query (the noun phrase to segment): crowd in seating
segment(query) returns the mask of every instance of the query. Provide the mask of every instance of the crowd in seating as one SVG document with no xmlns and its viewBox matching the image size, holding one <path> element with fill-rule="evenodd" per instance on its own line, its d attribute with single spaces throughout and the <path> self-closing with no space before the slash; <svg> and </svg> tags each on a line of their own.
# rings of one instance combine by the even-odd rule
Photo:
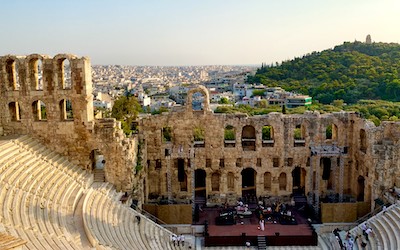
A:
<svg viewBox="0 0 400 250">
<path fill-rule="evenodd" d="M 346 239 L 353 239 L 354 243 L 354 248 L 350 249 L 363 249 L 368 246 L 371 249 L 400 249 L 400 204 L 398 200 L 397 202 L 389 207 L 383 206 L 381 212 L 362 223 L 356 227 L 350 230 Z M 348 246 L 349 244 L 346 240 L 344 245 Z"/>
</svg>

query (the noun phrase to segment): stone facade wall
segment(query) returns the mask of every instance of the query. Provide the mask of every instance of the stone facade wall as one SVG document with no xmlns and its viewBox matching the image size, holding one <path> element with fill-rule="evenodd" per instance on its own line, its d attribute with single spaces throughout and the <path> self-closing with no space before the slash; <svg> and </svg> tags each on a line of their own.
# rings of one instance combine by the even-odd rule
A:
<svg viewBox="0 0 400 250">
<path fill-rule="evenodd" d="M 145 199 L 168 195 L 168 179 L 166 174 L 169 166 L 171 173 L 172 197 L 178 200 L 190 200 L 193 192 L 191 182 L 195 168 L 204 170 L 206 174 L 206 193 L 208 200 L 216 197 L 215 202 L 225 202 L 228 197 L 242 197 L 242 170 L 249 168 L 255 170 L 255 191 L 257 196 L 278 196 L 291 194 L 293 190 L 292 171 L 298 166 L 301 172 L 300 183 L 306 194 L 316 188 L 310 186 L 310 160 L 315 172 L 319 166 L 319 189 L 321 194 L 329 192 L 339 192 L 339 156 L 331 158 L 330 180 L 323 180 L 322 157 L 311 157 L 310 146 L 333 145 L 345 149 L 342 155 L 344 163 L 343 192 L 354 197 L 361 196 L 360 200 L 372 201 L 379 196 L 378 186 L 384 189 L 392 187 L 399 178 L 399 123 L 385 122 L 379 127 L 375 127 L 372 123 L 363 119 L 356 113 L 341 112 L 326 114 L 315 112 L 307 112 L 302 115 L 286 115 L 279 113 L 271 113 L 267 115 L 249 117 L 244 114 L 215 114 L 206 108 L 200 111 L 192 110 L 189 101 L 186 108 L 142 119 L 140 129 L 144 142 L 148 170 Z M 185 173 L 187 177 L 187 191 L 182 191 L 178 176 L 177 159 L 183 159 Z M 199 142 L 194 142 L 193 131 L 197 128 L 204 128 L 204 147 L 197 147 Z M 224 139 L 224 128 L 230 124 L 235 130 L 235 139 L 227 144 Z M 272 140 L 262 140 L 262 130 L 265 125 L 273 126 Z M 173 140 L 166 142 L 163 138 L 164 127 L 170 127 Z M 326 127 L 335 125 L 332 139 L 326 139 Z M 247 141 L 249 125 L 255 132 L 255 138 Z M 302 139 L 295 141 L 295 132 L 297 126 L 302 132 Z M 270 173 L 271 179 L 270 185 L 265 185 L 264 173 Z M 188 99 L 191 100 L 191 95 L 197 91 L 203 93 L 205 89 L 195 89 L 188 93 Z M 228 188 L 228 179 L 233 175 L 234 185 Z M 213 190 L 213 173 L 218 181 Z M 360 190 L 360 184 L 363 177 L 364 190 Z M 248 143 L 256 145 L 247 148 Z M 281 177 L 286 173 L 286 181 Z M 171 153 L 167 157 L 166 150 Z M 194 153 L 190 153 L 193 147 Z"/>
<path fill-rule="evenodd" d="M 106 160 L 104 168 L 106 180 L 114 184 L 118 190 L 131 191 L 134 185 L 134 170 L 136 163 L 138 141 L 136 137 L 126 138 L 121 129 L 120 124 L 113 119 L 107 119 L 95 120 L 93 116 L 93 104 L 91 70 L 90 60 L 85 57 L 80 58 L 69 54 L 61 54 L 51 57 L 44 55 L 33 54 L 28 56 L 15 56 L 9 55 L 0 57 L 0 135 L 23 134 L 28 134 L 38 139 L 50 148 L 67 157 L 73 162 L 90 171 L 92 170 L 92 163 L 91 154 L 92 150 L 100 150 Z M 70 69 L 63 67 L 68 61 Z M 41 64 L 41 71 L 37 66 Z"/>
</svg>

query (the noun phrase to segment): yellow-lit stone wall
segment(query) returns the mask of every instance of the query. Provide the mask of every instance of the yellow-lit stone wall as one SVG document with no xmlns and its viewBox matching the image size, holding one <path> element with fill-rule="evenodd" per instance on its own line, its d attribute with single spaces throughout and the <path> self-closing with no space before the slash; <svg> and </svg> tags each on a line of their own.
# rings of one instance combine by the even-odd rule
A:
<svg viewBox="0 0 400 250">
<path fill-rule="evenodd" d="M 106 179 L 116 186 L 118 190 L 129 191 L 135 186 L 134 173 L 136 162 L 138 141 L 136 137 L 126 138 L 121 129 L 120 124 L 113 119 L 105 119 L 95 120 L 93 116 L 93 104 L 91 70 L 90 60 L 85 57 L 79 57 L 68 54 L 59 54 L 53 57 L 43 55 L 34 54 L 27 56 L 17 56 L 9 55 L 0 57 L 0 135 L 27 134 L 42 141 L 46 146 L 67 157 L 76 164 L 92 172 L 92 163 L 91 154 L 92 150 L 98 150 L 103 154 L 106 161 L 104 167 Z M 69 68 L 64 66 L 69 64 Z"/>
<path fill-rule="evenodd" d="M 255 169 L 255 188 L 257 196 L 278 196 L 291 194 L 293 190 L 292 172 L 296 166 L 301 169 L 301 185 L 307 193 L 315 188 L 309 186 L 310 161 L 312 161 L 314 173 L 319 166 L 319 188 L 321 195 L 330 191 L 339 193 L 339 157 L 333 157 L 331 172 L 333 184 L 326 180 L 322 180 L 323 171 L 319 156 L 311 157 L 310 146 L 327 145 L 334 145 L 344 149 L 342 155 L 344 163 L 343 193 L 365 201 L 371 202 L 380 195 L 380 190 L 387 189 L 399 182 L 399 144 L 400 132 L 399 123 L 385 122 L 377 128 L 371 122 L 361 118 L 357 113 L 341 112 L 322 114 L 315 112 L 307 112 L 301 115 L 286 115 L 278 113 L 250 117 L 244 114 L 216 114 L 210 111 L 207 101 L 203 104 L 203 110 L 191 110 L 191 95 L 196 92 L 209 94 L 203 86 L 189 92 L 187 106 L 168 113 L 142 118 L 140 125 L 146 156 L 144 160 L 148 165 L 145 197 L 168 196 L 167 168 L 171 170 L 172 198 L 179 200 L 190 200 L 192 195 L 191 179 L 194 172 L 192 168 L 206 170 L 206 195 L 209 200 L 217 197 L 216 202 L 224 203 L 229 196 L 242 197 L 242 171 L 247 168 Z M 181 184 L 178 180 L 178 170 L 176 162 L 178 158 L 184 159 L 184 168 L 187 179 L 187 191 L 181 189 Z M 254 127 L 255 137 L 251 140 L 256 146 L 248 150 L 242 146 L 242 139 L 246 139 L 245 126 Z M 224 139 L 224 128 L 228 125 L 234 126 L 235 132 L 234 147 L 226 147 Z M 204 128 L 204 147 L 194 147 L 194 128 Z M 273 127 L 272 141 L 262 141 L 262 129 L 266 124 Z M 172 142 L 163 141 L 163 127 L 172 128 Z M 294 132 L 297 125 L 302 131 L 302 137 L 295 146 Z M 234 189 L 228 189 L 228 173 L 234 173 Z M 212 173 L 219 173 L 218 187 L 212 188 Z M 271 175 L 271 185 L 265 188 L 264 175 L 268 171 Z M 326 128 L 335 125 L 332 138 L 326 139 Z M 286 185 L 279 185 L 281 174 L 286 174 Z M 360 190 L 361 180 L 363 179 L 364 189 Z M 166 148 L 172 153 L 166 157 Z M 219 165 L 222 158 L 225 165 Z M 192 146 L 194 151 L 191 156 Z M 241 159 L 241 164 L 236 163 Z"/>
</svg>

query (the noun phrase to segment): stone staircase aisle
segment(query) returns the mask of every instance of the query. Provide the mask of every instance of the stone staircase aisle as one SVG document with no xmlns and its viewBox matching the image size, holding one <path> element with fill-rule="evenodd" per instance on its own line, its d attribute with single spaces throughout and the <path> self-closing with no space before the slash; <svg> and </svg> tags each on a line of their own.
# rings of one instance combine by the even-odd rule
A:
<svg viewBox="0 0 400 250">
<path fill-rule="evenodd" d="M 266 237 L 264 236 L 259 236 L 257 237 L 258 245 L 258 249 L 261 250 L 266 250 L 267 248 L 266 241 Z"/>
<path fill-rule="evenodd" d="M 94 169 L 93 173 L 94 175 L 94 182 L 105 182 L 105 173 L 103 169 Z"/>
</svg>

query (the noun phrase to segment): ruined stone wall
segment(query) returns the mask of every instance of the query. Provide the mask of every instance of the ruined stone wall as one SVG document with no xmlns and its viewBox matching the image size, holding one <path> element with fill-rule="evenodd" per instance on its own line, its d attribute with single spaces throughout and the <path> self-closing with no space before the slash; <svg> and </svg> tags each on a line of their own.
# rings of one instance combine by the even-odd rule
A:
<svg viewBox="0 0 400 250">
<path fill-rule="evenodd" d="M 323 180 L 322 157 L 311 157 L 310 146 L 325 145 L 335 145 L 345 150 L 342 155 L 344 163 L 343 193 L 356 197 L 361 194 L 360 200 L 370 201 L 374 199 L 373 189 L 380 185 L 388 188 L 393 185 L 398 178 L 391 174 L 399 170 L 399 123 L 383 123 L 378 129 L 370 122 L 359 117 L 357 113 L 340 112 L 321 115 L 317 112 L 307 112 L 302 115 L 284 115 L 280 113 L 271 113 L 267 115 L 249 117 L 243 114 L 215 114 L 206 108 L 200 111 L 191 110 L 190 103 L 185 109 L 142 119 L 140 129 L 145 142 L 147 170 L 147 180 L 146 197 L 168 196 L 167 171 L 169 165 L 171 172 L 172 195 L 175 199 L 190 200 L 192 193 L 191 179 L 194 172 L 193 168 L 206 170 L 206 193 L 209 198 L 217 196 L 220 202 L 231 196 L 236 197 L 242 196 L 242 170 L 249 168 L 255 169 L 255 187 L 257 196 L 287 195 L 292 193 L 293 185 L 292 171 L 298 166 L 301 170 L 301 185 L 307 193 L 316 187 L 310 187 L 310 160 L 314 167 L 314 174 L 319 166 L 319 183 L 320 193 L 339 192 L 339 157 L 329 157 L 332 165 L 329 180 Z M 181 184 L 178 180 L 178 170 L 176 162 L 179 158 L 184 160 L 184 168 L 187 179 L 187 191 L 181 189 Z M 244 127 L 254 127 L 255 138 L 250 140 L 254 147 L 241 146 L 246 136 Z M 227 146 L 224 137 L 224 129 L 228 124 L 235 128 L 235 140 Z M 204 128 L 204 147 L 198 147 L 198 142 L 194 143 L 194 128 Z M 272 140 L 267 141 L 262 139 L 262 128 L 266 125 L 272 126 L 273 130 Z M 166 127 L 171 128 L 172 142 L 164 142 L 162 130 Z M 328 126 L 335 126 L 333 138 L 326 139 L 326 130 Z M 302 130 L 302 138 L 294 140 L 296 127 Z M 360 190 L 358 179 L 360 175 L 364 180 L 364 190 Z M 271 175 L 271 185 L 265 185 L 265 175 Z M 234 186 L 229 188 L 228 179 L 233 175 Z M 213 173 L 217 176 L 218 184 L 213 186 Z M 286 185 L 281 184 L 285 179 L 279 177 L 286 174 Z M 166 149 L 170 152 L 171 156 L 166 156 Z M 190 153 L 193 146 L 194 158 Z M 361 139 L 361 130 L 363 130 L 363 139 Z"/>
<path fill-rule="evenodd" d="M 69 54 L 61 54 L 51 57 L 44 55 L 33 54 L 28 56 L 17 56 L 9 55 L 0 57 L 0 135 L 21 134 L 28 134 L 42 141 L 45 145 L 69 158 L 73 162 L 88 170 L 92 168 L 91 152 L 96 149 L 100 150 L 106 159 L 105 170 L 106 180 L 116 185 L 118 190 L 131 191 L 133 184 L 133 170 L 136 164 L 137 139 L 126 138 L 116 120 L 94 120 L 93 113 L 93 104 L 91 70 L 90 60 L 85 57 L 80 58 Z"/>
</svg>

